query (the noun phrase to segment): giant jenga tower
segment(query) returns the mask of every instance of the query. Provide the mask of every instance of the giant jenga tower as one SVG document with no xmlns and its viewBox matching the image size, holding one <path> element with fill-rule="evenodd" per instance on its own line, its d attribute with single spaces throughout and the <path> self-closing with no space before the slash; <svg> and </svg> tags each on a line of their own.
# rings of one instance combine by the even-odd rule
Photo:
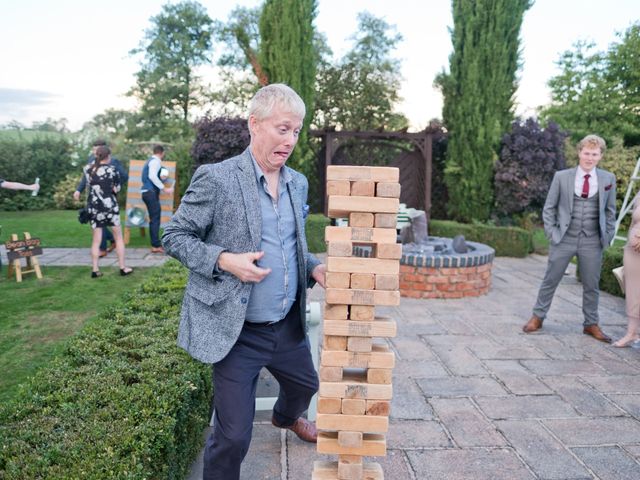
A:
<svg viewBox="0 0 640 480">
<path fill-rule="evenodd" d="M 395 358 L 385 343 L 374 343 L 374 337 L 393 337 L 396 333 L 396 321 L 375 316 L 375 305 L 399 305 L 399 260 L 401 256 L 401 245 L 396 242 L 396 220 L 400 195 L 399 172 L 397 168 L 380 167 L 328 166 L 327 174 L 328 216 L 334 218 L 348 218 L 348 227 L 326 227 L 327 251 L 326 298 L 323 321 L 323 339 L 320 366 L 320 384 L 317 408 L 317 427 L 319 431 L 317 449 L 319 453 L 338 455 L 338 462 L 315 461 L 312 480 L 376 480 L 385 478 L 379 463 L 362 462 L 364 456 L 385 456 L 389 414 L 392 395 L 392 370 Z"/>
</svg>

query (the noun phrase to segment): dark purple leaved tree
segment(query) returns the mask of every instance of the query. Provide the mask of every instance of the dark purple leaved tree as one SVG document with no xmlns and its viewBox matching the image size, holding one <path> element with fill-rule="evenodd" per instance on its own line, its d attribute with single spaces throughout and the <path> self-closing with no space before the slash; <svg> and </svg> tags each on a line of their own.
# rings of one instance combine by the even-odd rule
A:
<svg viewBox="0 0 640 480">
<path fill-rule="evenodd" d="M 550 122 L 545 129 L 532 117 L 524 121 L 516 120 L 512 125 L 511 132 L 503 135 L 500 157 L 495 166 L 494 186 L 496 207 L 498 213 L 508 215 L 532 211 L 541 212 L 553 176 L 556 171 L 565 168 L 564 147 L 564 141 L 568 134 L 560 129 L 556 123 Z"/>
<path fill-rule="evenodd" d="M 196 137 L 191 150 L 191 155 L 194 160 L 194 170 L 204 164 L 216 163 L 232 157 L 241 153 L 246 149 L 250 142 L 250 137 L 246 119 L 236 117 L 232 118 L 226 117 L 211 118 L 207 116 L 202 118 L 195 123 Z"/>
</svg>

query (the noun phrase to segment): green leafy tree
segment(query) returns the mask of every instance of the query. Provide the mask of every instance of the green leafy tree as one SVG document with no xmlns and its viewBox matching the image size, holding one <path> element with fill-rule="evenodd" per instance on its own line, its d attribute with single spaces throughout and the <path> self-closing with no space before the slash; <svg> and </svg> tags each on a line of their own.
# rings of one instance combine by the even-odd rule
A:
<svg viewBox="0 0 640 480">
<path fill-rule="evenodd" d="M 611 143 L 615 137 L 623 137 L 625 145 L 640 145 L 640 54 L 640 23 L 635 23 L 623 34 L 619 34 L 620 41 L 611 45 L 606 52 L 596 51 L 593 44 L 582 41 L 577 42 L 572 49 L 563 53 L 557 63 L 561 72 L 550 80 L 552 103 L 541 111 L 541 117 L 546 120 L 552 120 L 571 132 L 572 140 L 576 141 L 588 134 L 595 133 L 601 135 Z"/>
<path fill-rule="evenodd" d="M 321 63 L 318 74 L 316 112 L 314 123 L 320 128 L 335 128 L 345 130 L 366 130 L 379 129 L 396 130 L 407 126 L 407 119 L 402 114 L 394 112 L 394 108 L 400 99 L 399 92 L 401 80 L 400 61 L 392 57 L 392 53 L 402 38 L 386 21 L 367 12 L 361 12 L 358 16 L 358 30 L 351 38 L 354 43 L 352 49 L 341 59 L 334 63 L 325 60 Z"/>
<path fill-rule="evenodd" d="M 313 23 L 317 13 L 317 0 L 265 0 L 259 22 L 260 48 L 258 57 L 268 83 L 285 83 L 295 90 L 304 101 L 307 111 L 302 130 L 299 136 L 298 145 L 289 162 L 292 167 L 307 174 L 311 173 L 311 166 L 314 155 L 308 141 L 308 127 L 314 111 L 314 96 L 317 60 L 318 56 L 315 48 Z"/>
<path fill-rule="evenodd" d="M 493 202 L 493 164 L 497 157 L 501 135 L 507 131 L 513 118 L 513 96 L 517 87 L 516 75 L 519 65 L 519 35 L 524 13 L 531 5 L 531 0 L 452 0 L 453 26 L 452 33 L 453 52 L 450 56 L 450 72 L 438 75 L 435 83 L 441 88 L 444 98 L 443 117 L 444 123 L 450 134 L 449 138 L 445 174 L 449 197 L 449 214 L 456 219 L 464 221 L 478 220 L 483 221 L 489 217 Z"/>
<path fill-rule="evenodd" d="M 143 139 L 160 138 L 172 139 L 189 131 L 189 114 L 192 107 L 202 105 L 206 98 L 205 91 L 201 78 L 196 74 L 197 68 L 210 62 L 212 47 L 212 21 L 201 4 L 193 1 L 184 1 L 176 4 L 167 4 L 162 7 L 161 13 L 151 18 L 152 26 L 145 31 L 145 35 L 139 47 L 130 51 L 131 56 L 142 54 L 141 68 L 136 75 L 136 84 L 128 94 L 141 100 L 141 107 L 138 113 L 136 136 Z"/>
</svg>

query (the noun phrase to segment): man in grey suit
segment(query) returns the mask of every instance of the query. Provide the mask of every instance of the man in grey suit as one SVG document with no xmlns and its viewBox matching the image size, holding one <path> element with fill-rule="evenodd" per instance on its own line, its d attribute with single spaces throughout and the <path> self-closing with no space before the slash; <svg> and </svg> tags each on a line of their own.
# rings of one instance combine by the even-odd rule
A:
<svg viewBox="0 0 640 480">
<path fill-rule="evenodd" d="M 214 365 L 214 429 L 205 446 L 203 479 L 238 480 L 241 463 L 249 447 L 255 408 L 256 383 L 263 366 L 271 372 L 280 384 L 280 393 L 273 410 L 272 423 L 277 427 L 290 429 L 305 441 L 315 442 L 317 437 L 315 425 L 301 417 L 318 388 L 318 378 L 312 362 L 309 343 L 306 333 L 306 290 L 317 282 L 324 287 L 325 265 L 308 253 L 304 225 L 304 206 L 307 199 L 308 183 L 306 178 L 285 165 L 297 142 L 305 114 L 304 102 L 292 89 L 280 83 L 261 88 L 251 100 L 248 123 L 251 139 L 249 147 L 240 155 L 217 164 L 202 166 L 196 171 L 176 213 L 164 231 L 163 242 L 166 252 L 188 266 L 189 276 L 183 302 L 177 343 L 194 358 Z"/>
<path fill-rule="evenodd" d="M 543 210 L 543 217 L 545 232 L 550 243 L 547 269 L 530 319 L 523 327 L 523 332 L 530 333 L 540 329 L 549 309 L 556 289 L 572 257 L 577 256 L 583 289 L 583 332 L 601 341 L 610 343 L 611 339 L 598 326 L 599 283 L 603 249 L 608 246 L 614 235 L 616 206 L 616 178 L 612 173 L 596 168 L 606 148 L 605 140 L 595 135 L 588 135 L 578 143 L 579 166 L 556 172 L 551 185 Z"/>
</svg>

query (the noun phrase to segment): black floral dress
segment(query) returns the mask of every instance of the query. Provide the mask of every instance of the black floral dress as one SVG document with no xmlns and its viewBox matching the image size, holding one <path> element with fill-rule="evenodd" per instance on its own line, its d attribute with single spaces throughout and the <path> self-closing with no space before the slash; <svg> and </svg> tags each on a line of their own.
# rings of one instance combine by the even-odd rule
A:
<svg viewBox="0 0 640 480">
<path fill-rule="evenodd" d="M 85 166 L 84 171 L 88 187 L 88 192 L 87 209 L 90 216 L 90 225 L 94 228 L 120 225 L 119 208 L 117 201 L 116 194 L 121 189 L 121 182 L 119 173 L 114 166 L 106 164 L 100 166 L 94 171 L 92 171 L 92 165 Z"/>
</svg>

